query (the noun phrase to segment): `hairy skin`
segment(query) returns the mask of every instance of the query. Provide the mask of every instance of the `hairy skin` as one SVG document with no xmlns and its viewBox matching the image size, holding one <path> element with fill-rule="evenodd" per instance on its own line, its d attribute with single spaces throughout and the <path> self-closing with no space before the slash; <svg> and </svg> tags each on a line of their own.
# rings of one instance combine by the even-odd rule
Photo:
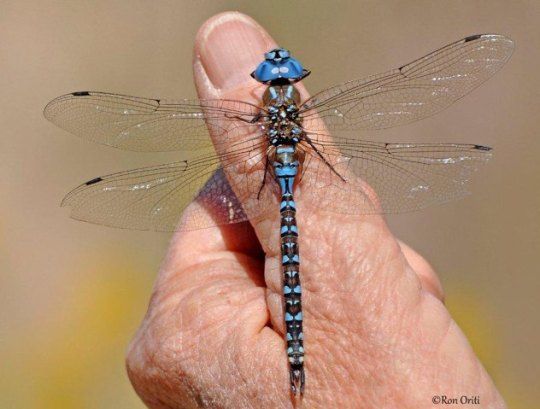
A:
<svg viewBox="0 0 540 409">
<path fill-rule="evenodd" d="M 297 214 L 299 224 L 306 356 L 306 391 L 299 406 L 309 408 L 432 408 L 432 396 L 445 394 L 450 397 L 480 396 L 480 404 L 470 407 L 505 408 L 504 402 L 462 333 L 442 303 L 442 290 L 437 276 L 423 258 L 393 236 L 380 216 L 352 217 L 325 213 L 315 208 Z M 287 361 L 285 351 L 279 239 L 279 216 L 277 206 L 275 213 L 251 226 L 247 223 L 175 234 L 157 280 L 147 314 L 131 344 L 127 356 L 128 374 L 139 396 L 152 408 L 291 408 L 295 401 L 291 398 Z M 253 19 L 239 13 L 224 13 L 207 20 L 197 35 L 194 62 L 195 80 L 200 98 L 228 98 L 258 102 L 263 88 L 248 76 L 266 51 L 277 45 Z M 196 205 L 192 204 L 186 211 L 186 218 Z M 234 175 L 228 175 L 236 191 Z M 305 99 L 308 93 L 298 85 Z M 301 194 L 296 199 L 302 207 Z"/>
</svg>

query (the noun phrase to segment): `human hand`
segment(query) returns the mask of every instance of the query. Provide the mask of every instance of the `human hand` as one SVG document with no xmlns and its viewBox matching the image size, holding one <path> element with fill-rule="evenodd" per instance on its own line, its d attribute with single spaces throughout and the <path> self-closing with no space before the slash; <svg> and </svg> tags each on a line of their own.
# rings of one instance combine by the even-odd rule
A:
<svg viewBox="0 0 540 409">
<path fill-rule="evenodd" d="M 365 216 L 354 220 L 336 213 L 331 216 L 315 210 L 297 215 L 300 232 L 301 270 L 306 358 L 306 387 L 302 405 L 311 408 L 431 408 L 433 395 L 444 395 L 450 397 L 479 396 L 481 408 L 504 408 L 505 404 L 462 333 L 442 303 L 442 291 L 438 278 L 425 260 L 393 236 L 381 216 Z M 147 315 L 130 346 L 127 358 L 128 373 L 137 392 L 150 408 L 284 408 L 292 406 L 284 333 L 279 231 L 279 215 L 277 211 L 253 225 L 243 223 L 212 229 L 176 233 L 156 283 Z M 207 20 L 197 35 L 194 63 L 195 79 L 200 99 L 227 98 L 256 102 L 262 88 L 248 76 L 266 52 L 277 45 L 254 20 L 239 13 L 224 13 Z M 186 209 L 187 217 L 197 203 Z"/>
</svg>

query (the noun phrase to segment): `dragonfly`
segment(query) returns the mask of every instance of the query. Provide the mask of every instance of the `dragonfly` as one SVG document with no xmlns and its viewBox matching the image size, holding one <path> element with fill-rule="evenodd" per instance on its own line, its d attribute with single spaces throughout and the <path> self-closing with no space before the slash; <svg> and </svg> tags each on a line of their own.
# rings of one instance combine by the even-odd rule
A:
<svg viewBox="0 0 540 409">
<path fill-rule="evenodd" d="M 72 218 L 104 225 L 132 229 L 166 231 L 192 230 L 261 219 L 279 210 L 282 265 L 286 353 L 288 357 L 291 393 L 303 394 L 305 385 L 303 320 L 301 300 L 299 241 L 295 196 L 300 197 L 301 209 L 316 208 L 347 215 L 395 213 L 415 210 L 465 196 L 468 192 L 467 183 L 473 172 L 491 157 L 491 147 L 469 143 L 395 143 L 364 139 L 361 134 L 411 123 L 438 113 L 467 94 L 494 74 L 510 59 L 514 46 L 511 39 L 499 34 L 480 34 L 463 38 L 398 68 L 381 74 L 332 86 L 303 100 L 296 84 L 311 73 L 283 47 L 270 50 L 251 74 L 252 79 L 263 84 L 264 92 L 259 103 L 222 99 L 168 101 L 101 92 L 82 91 L 63 95 L 51 101 L 44 109 L 44 117 L 68 132 L 94 142 L 132 151 L 179 151 L 182 155 L 177 162 L 111 174 L 92 179 L 74 189 L 64 199 L 61 205 L 70 207 Z M 182 216 L 183 211 L 192 201 L 198 205 Z"/>
</svg>

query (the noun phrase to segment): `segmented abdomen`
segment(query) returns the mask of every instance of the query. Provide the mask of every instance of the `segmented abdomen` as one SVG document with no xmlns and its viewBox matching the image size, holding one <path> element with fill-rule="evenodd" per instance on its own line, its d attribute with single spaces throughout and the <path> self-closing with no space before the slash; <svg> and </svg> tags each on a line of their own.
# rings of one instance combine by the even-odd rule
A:
<svg viewBox="0 0 540 409">
<path fill-rule="evenodd" d="M 302 392 L 304 381 L 304 372 L 303 368 L 304 356 L 302 324 L 301 289 L 299 274 L 298 230 L 296 220 L 296 210 L 292 192 L 292 186 L 293 178 L 287 178 L 281 181 L 286 187 L 282 193 L 282 198 L 280 211 L 281 217 L 281 246 L 283 273 L 283 290 L 285 302 L 285 316 L 287 351 L 291 374 L 291 385 L 294 393 Z"/>
</svg>

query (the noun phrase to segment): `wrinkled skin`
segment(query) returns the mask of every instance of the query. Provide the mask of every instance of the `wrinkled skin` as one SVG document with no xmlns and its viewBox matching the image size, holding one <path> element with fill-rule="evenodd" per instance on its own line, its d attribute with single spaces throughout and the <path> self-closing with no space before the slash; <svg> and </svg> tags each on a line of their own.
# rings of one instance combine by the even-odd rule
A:
<svg viewBox="0 0 540 409">
<path fill-rule="evenodd" d="M 301 407 L 310 408 L 432 408 L 432 396 L 444 394 L 450 397 L 480 396 L 480 404 L 469 407 L 505 408 L 504 402 L 462 333 L 445 308 L 439 280 L 427 262 L 391 234 L 382 217 L 369 216 L 353 219 L 337 214 L 329 215 L 314 209 L 308 213 L 298 212 L 300 242 L 306 358 L 306 388 Z M 150 408 L 293 408 L 285 349 L 278 227 L 280 214 L 276 213 L 252 225 L 245 223 L 210 229 L 176 233 L 157 279 L 148 312 L 129 348 L 127 359 L 128 374 L 138 394 Z M 264 52 L 277 45 L 255 21 L 239 13 L 224 13 L 212 18 L 203 25 L 197 36 L 194 58 L 195 80 L 200 98 L 229 98 L 256 102 L 263 88 L 248 75 L 261 59 Z M 187 208 L 187 217 L 197 204 Z M 299 85 L 304 98 L 308 93 Z"/>
</svg>

